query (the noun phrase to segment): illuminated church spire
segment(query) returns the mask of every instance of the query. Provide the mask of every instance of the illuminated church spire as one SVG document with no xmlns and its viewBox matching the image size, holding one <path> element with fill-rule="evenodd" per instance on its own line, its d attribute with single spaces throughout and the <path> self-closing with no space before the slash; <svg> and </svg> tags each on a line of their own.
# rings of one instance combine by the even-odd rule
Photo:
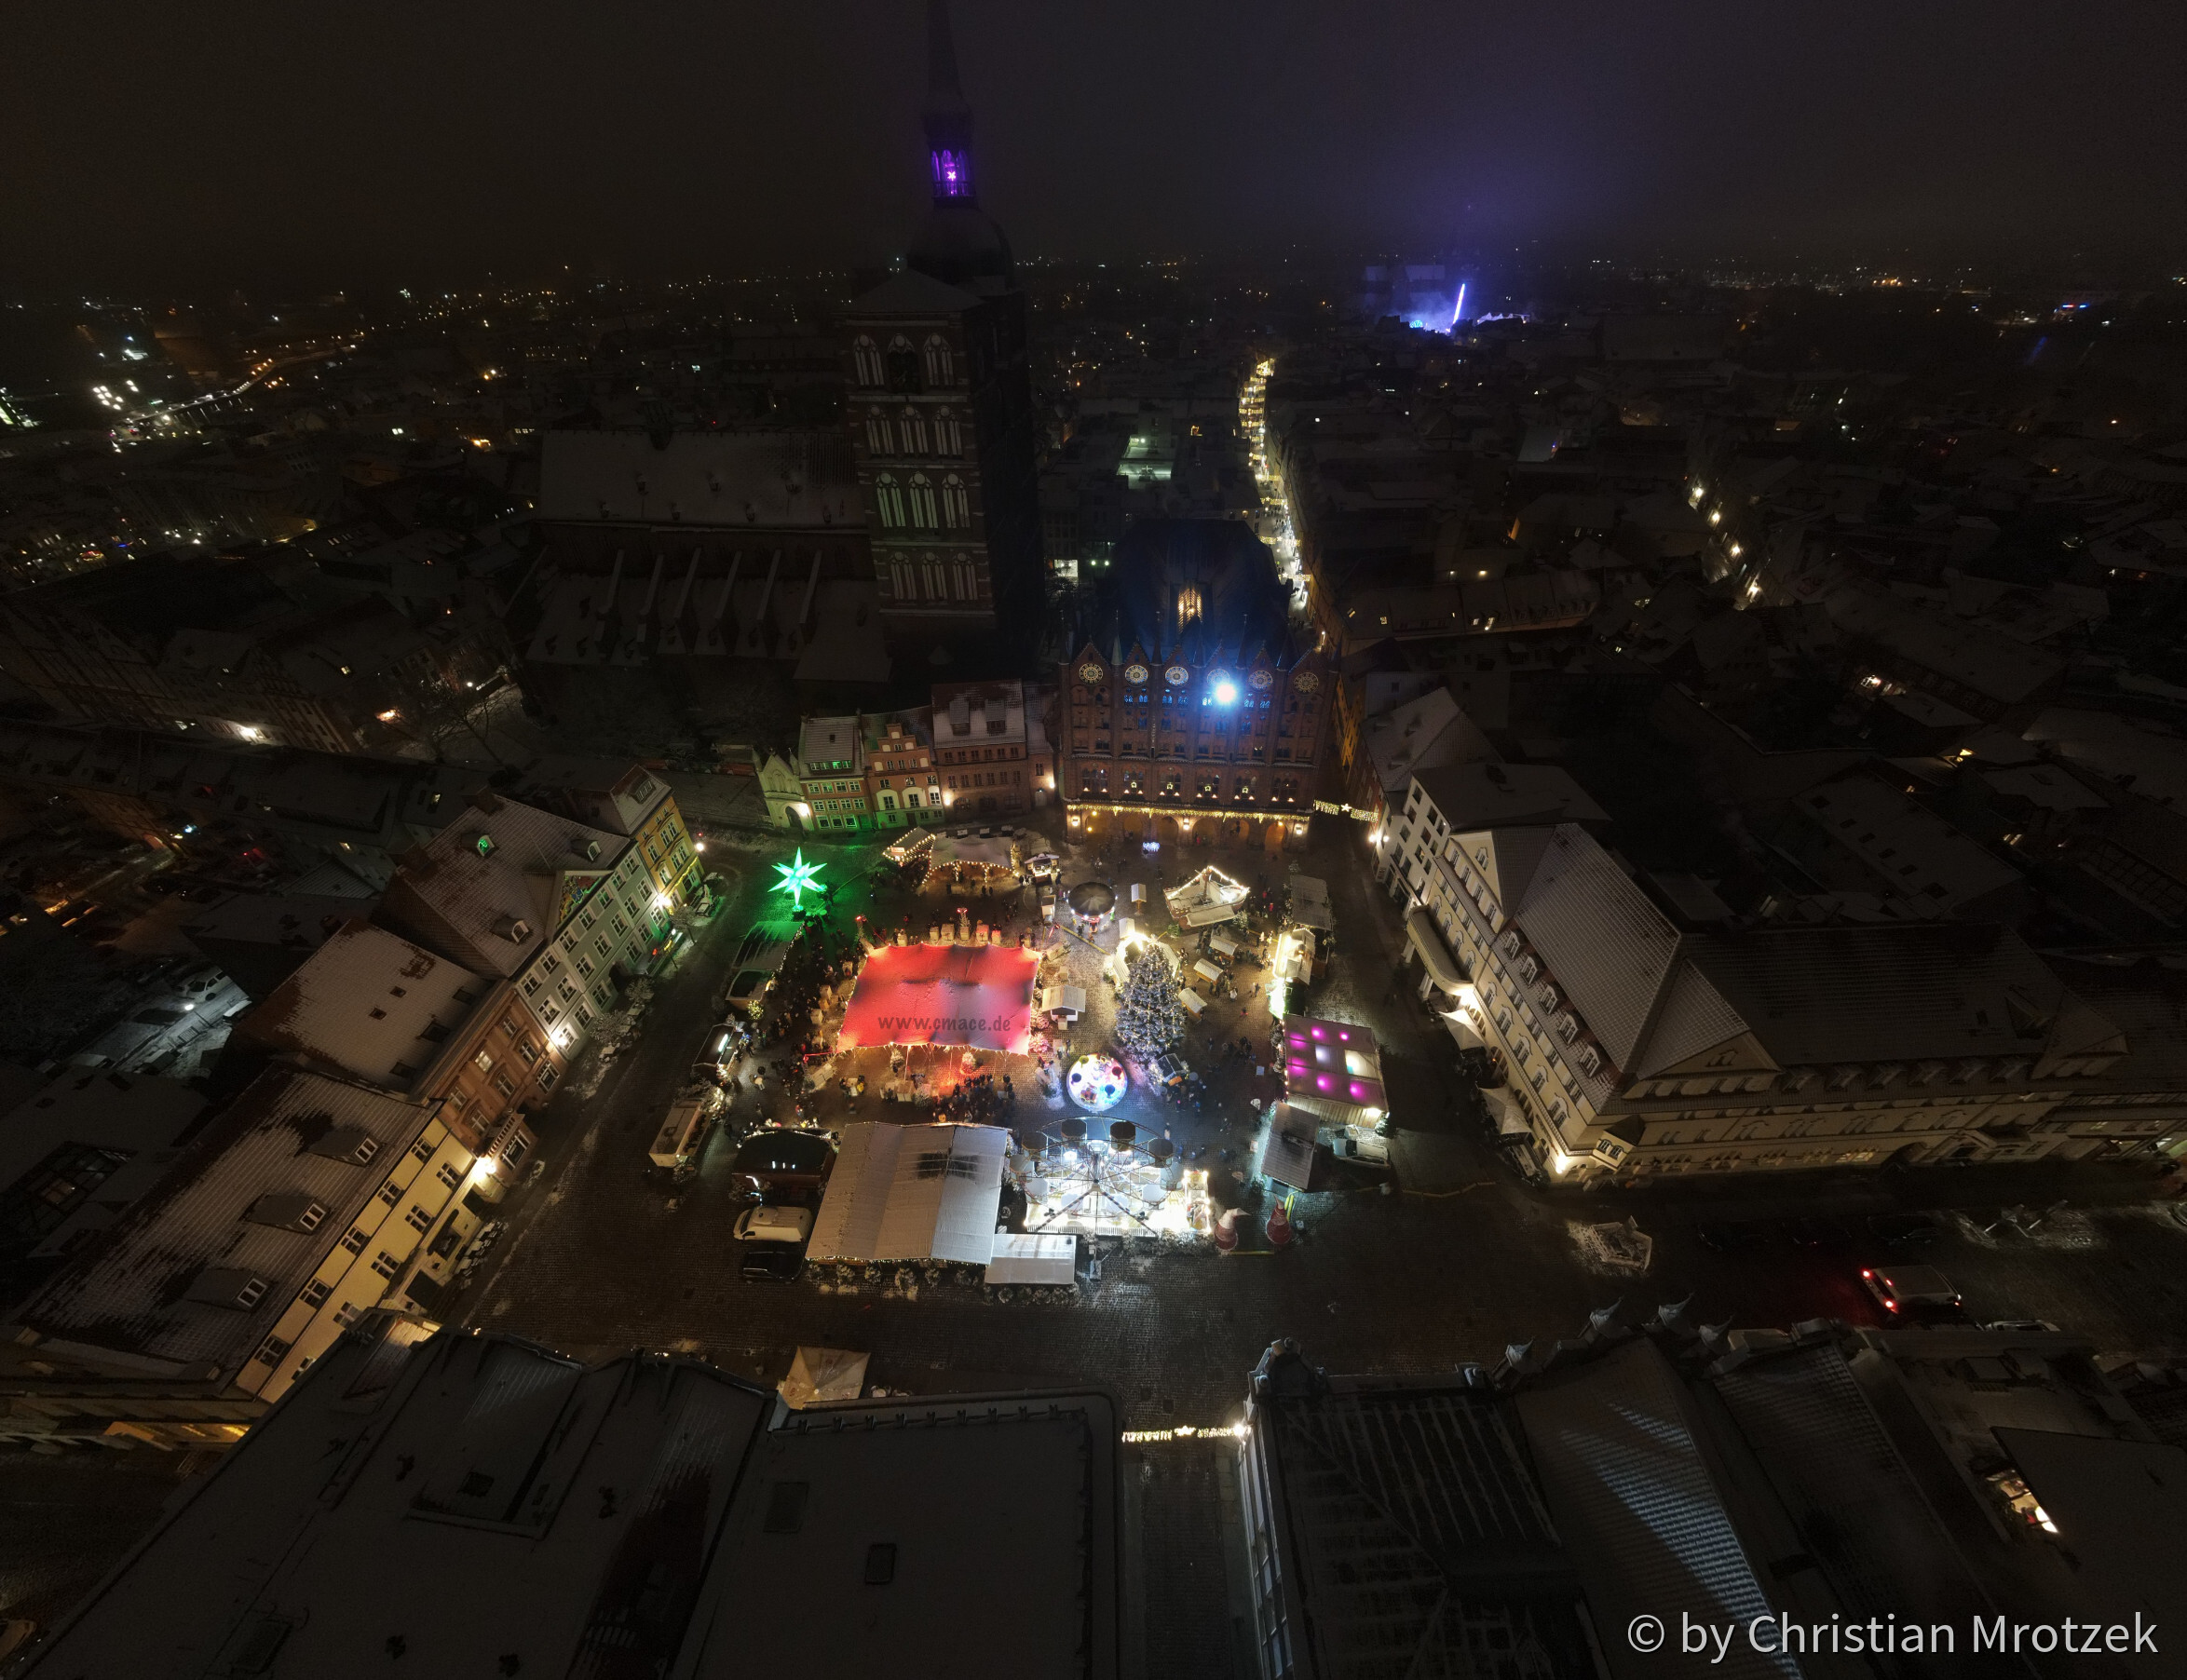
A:
<svg viewBox="0 0 2187 1680">
<path fill-rule="evenodd" d="M 971 108 L 959 82 L 946 0 L 928 0 L 930 87 L 923 118 L 935 203 L 974 204 L 977 200 L 971 155 L 972 122 Z"/>
</svg>

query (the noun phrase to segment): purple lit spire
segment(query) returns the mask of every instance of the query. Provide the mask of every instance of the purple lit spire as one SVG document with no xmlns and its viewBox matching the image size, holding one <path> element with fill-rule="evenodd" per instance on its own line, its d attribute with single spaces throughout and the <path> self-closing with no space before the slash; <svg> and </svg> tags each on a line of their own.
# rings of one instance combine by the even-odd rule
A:
<svg viewBox="0 0 2187 1680">
<path fill-rule="evenodd" d="M 960 86 L 946 0 L 928 0 L 930 84 L 923 121 L 930 158 L 933 198 L 936 203 L 975 203 L 976 195 L 971 153 L 972 124 L 971 108 Z"/>
</svg>

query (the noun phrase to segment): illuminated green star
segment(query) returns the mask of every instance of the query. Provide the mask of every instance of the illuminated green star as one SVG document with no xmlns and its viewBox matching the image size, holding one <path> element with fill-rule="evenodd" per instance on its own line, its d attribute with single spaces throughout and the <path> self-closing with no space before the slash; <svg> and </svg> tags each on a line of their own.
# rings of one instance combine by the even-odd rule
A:
<svg viewBox="0 0 2187 1680">
<path fill-rule="evenodd" d="M 782 878 L 770 890 L 788 893 L 792 897 L 794 911 L 801 910 L 801 894 L 807 890 L 820 891 L 817 877 L 822 865 L 804 861 L 800 847 L 792 864 L 774 866 Z"/>
</svg>

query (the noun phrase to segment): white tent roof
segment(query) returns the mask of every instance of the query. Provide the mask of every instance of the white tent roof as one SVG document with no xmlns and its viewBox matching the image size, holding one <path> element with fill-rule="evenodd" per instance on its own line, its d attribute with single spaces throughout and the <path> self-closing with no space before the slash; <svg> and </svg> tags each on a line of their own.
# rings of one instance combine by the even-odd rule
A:
<svg viewBox="0 0 2187 1680">
<path fill-rule="evenodd" d="M 959 837 L 938 833 L 933 845 L 931 861 L 937 866 L 957 863 L 979 864 L 998 868 L 1010 868 L 1012 863 L 1012 843 L 1010 837 L 1001 835 Z"/>
<path fill-rule="evenodd" d="M 1309 1188 L 1318 1128 L 1314 1118 L 1285 1103 L 1278 1103 L 1273 1109 L 1269 1133 L 1263 1144 L 1261 1171 L 1274 1181 L 1303 1191 Z"/>
<path fill-rule="evenodd" d="M 1074 1281 L 1077 1237 L 1004 1232 L 995 1237 L 994 1254 L 984 1278 L 987 1284 L 1070 1284 Z"/>
<path fill-rule="evenodd" d="M 992 1257 L 1008 1134 L 1003 1128 L 979 1125 L 903 1125 L 866 1122 L 847 1125 L 807 1253 L 815 1262 L 923 1261 L 931 1258 L 985 1265 Z"/>
<path fill-rule="evenodd" d="M 798 1346 L 788 1374 L 778 1386 L 778 1392 L 790 1407 L 796 1410 L 814 1403 L 855 1401 L 861 1399 L 871 1355 L 849 1350 Z"/>
<path fill-rule="evenodd" d="M 1292 878 L 1292 919 L 1302 926 L 1318 929 L 1333 929 L 1336 924 L 1330 905 L 1325 881 L 1301 874 Z"/>
<path fill-rule="evenodd" d="M 1249 894 L 1246 887 L 1210 865 L 1175 888 L 1164 892 L 1171 915 L 1183 927 L 1206 926 L 1230 919 L 1239 914 L 1239 907 Z"/>
<path fill-rule="evenodd" d="M 1085 987 L 1066 984 L 1044 987 L 1039 996 L 1039 1011 L 1043 1013 L 1061 1009 L 1082 1014 L 1088 1006 Z"/>
<path fill-rule="evenodd" d="M 892 861 L 900 864 L 931 847 L 933 843 L 933 830 L 917 829 L 903 835 L 886 848 L 884 855 Z"/>
</svg>

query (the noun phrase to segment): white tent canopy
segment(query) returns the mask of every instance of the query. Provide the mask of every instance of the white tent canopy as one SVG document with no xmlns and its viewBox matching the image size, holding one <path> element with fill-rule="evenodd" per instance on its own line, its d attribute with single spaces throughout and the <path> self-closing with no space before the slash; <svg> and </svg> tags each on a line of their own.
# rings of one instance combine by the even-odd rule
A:
<svg viewBox="0 0 2187 1680">
<path fill-rule="evenodd" d="M 930 860 L 935 868 L 954 864 L 979 865 L 1000 870 L 1013 867 L 1013 841 L 1007 835 L 964 836 L 936 834 Z"/>
<path fill-rule="evenodd" d="M 815 1403 L 851 1402 L 862 1398 L 870 1354 L 840 1349 L 800 1346 L 796 1348 L 789 1373 L 778 1385 L 778 1392 L 790 1407 L 797 1410 Z"/>
<path fill-rule="evenodd" d="M 1026 1284 L 1068 1285 L 1074 1282 L 1078 1239 L 1074 1236 L 1006 1233 L 996 1236 L 993 1257 L 984 1277 L 987 1284 Z"/>
<path fill-rule="evenodd" d="M 808 1258 L 819 1263 L 947 1260 L 985 1265 L 992 1258 L 1009 1133 L 1001 1127 L 954 1124 L 905 1125 L 866 1122 L 845 1125 L 836 1163 L 826 1189 L 808 1252 Z"/>
<path fill-rule="evenodd" d="M 1207 866 L 1179 887 L 1164 893 L 1173 918 L 1183 928 L 1205 927 L 1239 916 L 1249 889 L 1214 866 Z"/>
<path fill-rule="evenodd" d="M 1323 930 L 1333 930 L 1336 925 L 1328 896 L 1326 883 L 1321 879 L 1301 874 L 1292 877 L 1291 919 L 1302 927 Z"/>
<path fill-rule="evenodd" d="M 1046 1013 L 1057 1010 L 1066 1010 L 1075 1016 L 1083 1014 L 1087 1007 L 1087 996 L 1085 987 L 1065 984 L 1044 987 L 1040 993 L 1038 1007 L 1038 1012 Z"/>
<path fill-rule="evenodd" d="M 902 864 L 931 848 L 933 842 L 933 832 L 926 829 L 916 829 L 903 836 L 887 847 L 884 854 L 890 861 Z"/>
</svg>

